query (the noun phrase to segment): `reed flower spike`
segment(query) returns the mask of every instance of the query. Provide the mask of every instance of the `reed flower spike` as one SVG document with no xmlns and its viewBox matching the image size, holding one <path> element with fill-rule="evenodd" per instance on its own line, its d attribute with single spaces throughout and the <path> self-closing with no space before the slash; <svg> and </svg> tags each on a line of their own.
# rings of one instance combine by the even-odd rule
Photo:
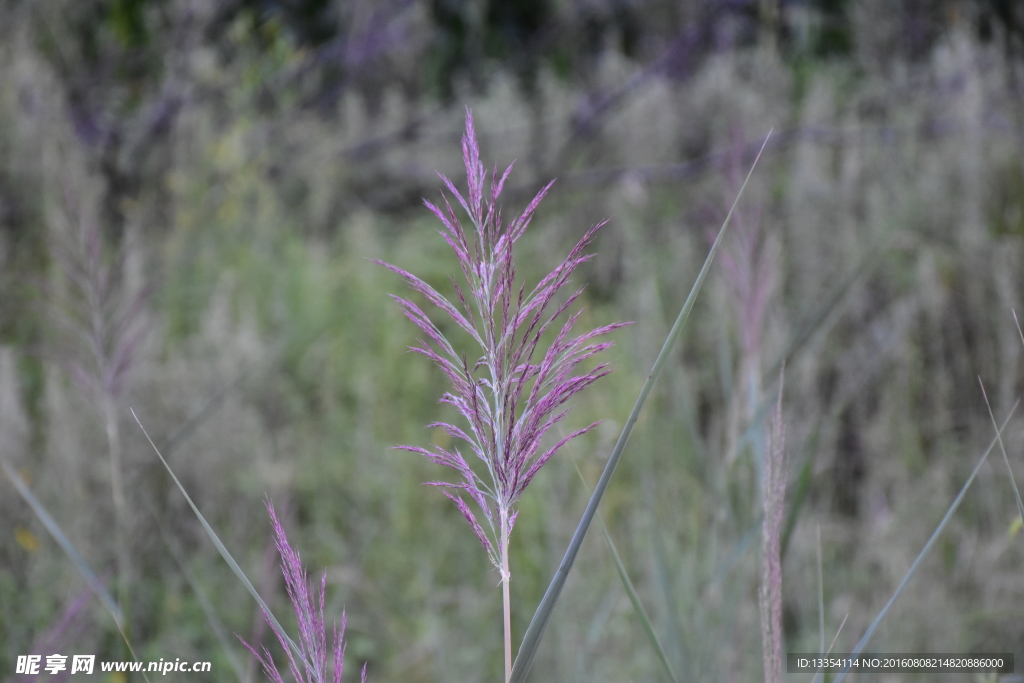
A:
<svg viewBox="0 0 1024 683">
<path fill-rule="evenodd" d="M 333 631 L 333 676 L 328 677 L 327 661 L 328 655 L 325 621 L 323 616 L 326 573 L 322 576 L 319 595 L 310 586 L 298 552 L 291 547 L 272 506 L 268 501 L 267 506 L 273 526 L 276 546 L 279 553 L 288 596 L 294 608 L 299 631 L 298 652 L 293 653 L 289 639 L 275 624 L 268 614 L 267 619 L 287 656 L 290 671 L 296 683 L 341 683 L 344 663 L 346 618 L 343 611 L 340 632 L 335 624 Z M 264 646 L 262 654 L 243 640 L 243 645 L 260 661 L 268 678 L 274 683 L 284 682 L 269 651 Z M 366 669 L 364 665 L 361 681 L 366 682 Z"/>
<path fill-rule="evenodd" d="M 611 371 L 605 363 L 589 368 L 583 363 L 612 344 L 600 339 L 623 324 L 606 325 L 577 335 L 573 329 L 581 312 L 567 313 L 583 290 L 564 293 L 574 270 L 592 257 L 585 252 L 604 222 L 588 230 L 559 265 L 530 289 L 517 281 L 513 250 L 552 183 L 542 189 L 519 216 L 504 224 L 497 202 L 512 165 L 499 176 L 496 167 L 489 176 L 481 162 L 471 114 L 467 109 L 466 130 L 461 142 L 468 183 L 468 196 L 464 197 L 444 175 L 441 179 L 467 215 L 472 227 L 463 226 L 446 197 L 442 208 L 429 201 L 424 204 L 443 224 L 439 232 L 458 257 L 464 284 L 452 278 L 454 298 L 445 297 L 421 279 L 391 264 L 378 262 L 403 277 L 416 292 L 454 322 L 480 348 L 470 356 L 454 348 L 431 317 L 410 299 L 394 296 L 404 312 L 426 336 L 412 350 L 427 356 L 441 368 L 452 385 L 440 401 L 454 406 L 465 420 L 464 427 L 447 423 L 432 423 L 463 443 L 486 467 L 486 476 L 479 476 L 457 448 L 399 446 L 458 472 L 461 482 L 428 482 L 442 488 L 466 518 L 502 578 L 506 608 L 506 679 L 511 666 L 508 618 L 508 539 L 516 519 L 516 502 L 541 467 L 567 442 L 593 428 L 597 423 L 570 433 L 542 451 L 543 436 L 568 414 L 564 406 L 571 397 Z M 555 335 L 549 346 L 540 344 L 548 331 Z M 472 510 L 466 497 L 475 504 L 479 512 Z"/>
</svg>

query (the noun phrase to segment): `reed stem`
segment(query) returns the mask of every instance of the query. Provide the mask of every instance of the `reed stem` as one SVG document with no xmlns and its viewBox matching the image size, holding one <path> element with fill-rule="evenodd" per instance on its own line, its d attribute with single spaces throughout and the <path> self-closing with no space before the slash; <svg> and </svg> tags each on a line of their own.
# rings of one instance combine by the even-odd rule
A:
<svg viewBox="0 0 1024 683">
<path fill-rule="evenodd" d="M 511 676 L 512 664 L 510 586 L 509 556 L 508 549 L 509 532 L 508 523 L 508 509 L 502 508 L 500 512 L 501 532 L 501 575 L 503 598 L 503 615 L 505 666 L 505 683 L 509 683 Z"/>
</svg>

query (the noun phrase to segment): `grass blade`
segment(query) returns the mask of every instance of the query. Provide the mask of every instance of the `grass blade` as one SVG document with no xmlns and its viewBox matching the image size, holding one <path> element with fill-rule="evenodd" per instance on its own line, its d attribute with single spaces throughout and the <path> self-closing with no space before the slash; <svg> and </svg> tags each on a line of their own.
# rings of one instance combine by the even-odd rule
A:
<svg viewBox="0 0 1024 683">
<path fill-rule="evenodd" d="M 642 604 L 620 556 L 601 515 L 599 510 L 596 515 L 600 527 L 603 533 L 607 546 L 613 557 L 619 577 L 625 589 L 639 620 L 669 679 L 674 683 L 679 683 L 661 643 Z M 586 481 L 577 463 L 574 462 L 574 466 L 584 486 L 589 489 Z"/>
<path fill-rule="evenodd" d="M 5 459 L 0 459 L 0 467 L 18 492 L 31 508 L 47 530 L 62 549 L 66 553 L 97 597 L 113 618 L 119 630 L 123 627 L 123 619 L 121 609 L 83 557 L 77 550 L 42 504 L 34 495 L 21 477 L 8 463 Z"/>
<path fill-rule="evenodd" d="M 980 459 L 937 527 L 897 587 L 894 593 L 882 610 L 878 614 L 852 652 L 851 656 L 858 655 L 873 635 L 878 626 L 918 568 L 924 557 L 931 548 L 959 505 L 978 472 L 995 446 L 1000 442 L 1000 434 L 1005 428 L 1020 402 L 1018 399 L 1014 404 L 1001 427 L 997 428 L 996 435 Z M 846 669 L 839 674 L 834 683 L 839 683 L 847 673 Z"/>
<path fill-rule="evenodd" d="M 139 425 L 147 439 L 200 522 L 208 536 L 236 576 L 242 583 L 261 607 L 267 617 L 275 628 L 276 632 L 284 637 L 295 654 L 305 663 L 306 659 L 300 649 L 283 628 L 246 576 L 192 500 L 183 486 L 170 467 L 135 413 L 133 409 L 130 409 L 134 418 Z"/>
<path fill-rule="evenodd" d="M 42 504 L 34 495 L 21 477 L 9 464 L 5 458 L 0 458 L 0 467 L 19 493 L 43 524 L 54 539 L 71 560 L 104 607 L 111 615 L 119 632 L 134 660 L 140 662 L 124 630 L 122 611 L 83 557 L 74 545 L 62 531 L 57 523 Z M 143 676 L 148 682 L 148 678 L 143 671 Z"/>
<path fill-rule="evenodd" d="M 537 653 L 543 633 L 550 618 L 586 534 L 643 407 L 656 381 L 662 372 L 672 348 L 686 322 L 705 279 L 737 205 L 770 136 L 769 132 L 724 221 L 695 282 L 662 348 L 613 449 L 559 567 L 551 581 L 526 631 L 514 664 L 509 683 L 523 683 Z"/>
<path fill-rule="evenodd" d="M 1009 476 L 1011 484 L 1015 497 L 1021 522 L 1024 526 L 1024 503 L 1021 498 L 1004 445 L 1001 438 L 997 424 L 982 381 L 979 375 L 979 381 L 989 414 L 996 432 L 996 436 Z"/>
<path fill-rule="evenodd" d="M 174 561 L 186 582 L 192 591 L 209 624 L 225 653 L 231 667 L 240 683 L 245 683 L 246 679 L 244 668 L 231 645 L 231 639 L 228 635 L 228 631 L 218 617 L 212 603 L 206 593 L 199 585 L 187 567 L 185 559 L 179 547 L 165 527 L 151 503 L 147 500 L 150 513 Z"/>
<path fill-rule="evenodd" d="M 652 552 L 652 559 L 654 574 L 654 580 L 658 593 L 658 598 L 664 606 L 668 645 L 672 648 L 670 660 L 675 662 L 680 669 L 680 675 L 684 680 L 688 678 L 687 671 L 690 664 L 690 653 L 682 636 L 684 628 L 680 620 L 680 613 L 673 589 L 676 584 L 669 581 L 669 570 L 665 559 L 664 542 L 662 538 L 655 528 Z"/>
</svg>

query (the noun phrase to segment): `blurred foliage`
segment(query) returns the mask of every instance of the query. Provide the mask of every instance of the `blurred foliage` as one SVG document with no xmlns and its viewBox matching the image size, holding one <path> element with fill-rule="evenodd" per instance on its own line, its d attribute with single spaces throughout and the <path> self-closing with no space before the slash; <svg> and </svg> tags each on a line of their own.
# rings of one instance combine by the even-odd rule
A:
<svg viewBox="0 0 1024 683">
<path fill-rule="evenodd" d="M 682 680 L 758 680 L 756 599 L 760 406 L 773 397 L 779 361 L 787 359 L 785 411 L 792 469 L 783 610 L 790 650 L 818 648 L 815 529 L 821 527 L 827 638 L 849 612 L 836 651 L 848 650 L 887 598 L 992 436 L 976 381 L 981 375 L 998 420 L 1022 391 L 1022 345 L 1009 310 L 1022 307 L 1024 17 L 1019 3 L 998 0 L 524 1 L 300 0 L 42 0 L 0 6 L 0 451 L 23 475 L 101 577 L 113 580 L 112 506 L 101 416 L 68 367 L 91 350 L 60 327 L 55 312 L 69 284 L 62 266 L 82 222 L 101 227 L 103 256 L 126 300 L 145 291 L 147 334 L 135 357 L 121 411 L 131 510 L 133 644 L 144 657 L 213 660 L 218 680 L 229 677 L 228 659 L 156 522 L 158 518 L 229 630 L 276 648 L 249 598 L 221 561 L 129 418 L 130 404 L 165 449 L 172 467 L 280 618 L 289 615 L 261 500 L 269 495 L 312 575 L 327 569 L 329 619 L 348 609 L 350 662 L 368 662 L 371 680 L 492 680 L 499 672 L 501 624 L 496 578 L 453 505 L 424 483 L 438 476 L 427 462 L 389 447 L 447 438 L 422 426 L 448 416 L 441 373 L 406 350 L 417 335 L 387 295 L 404 292 L 397 279 L 368 259 L 397 263 L 445 291 L 457 266 L 420 201 L 439 198 L 435 168 L 462 185 L 458 144 L 465 106 L 474 108 L 485 161 L 516 162 L 506 212 L 515 212 L 551 176 L 560 178 L 522 244 L 520 271 L 529 280 L 550 269 L 587 226 L 612 216 L 585 274 L 583 325 L 636 320 L 615 339 L 616 371 L 574 405 L 573 423 L 605 422 L 569 449 L 590 483 L 595 479 L 733 195 L 732 171 L 749 163 L 768 127 L 776 129 L 740 216 L 758 235 L 774 277 L 758 349 L 744 347 L 744 321 L 724 269 L 716 269 L 601 507 L 603 516 Z M 1016 513 L 1003 465 L 992 458 L 931 558 L 874 641 L 888 651 L 1012 650 L 1019 645 L 1021 536 L 1007 533 Z M 537 675 L 556 680 L 651 680 L 659 671 L 600 539 L 588 539 L 536 665 Z M 0 678 L 59 625 L 84 582 L 5 482 L 0 502 Z M 513 630 L 523 633 L 587 499 L 571 463 L 559 457 L 537 476 L 513 534 Z M 121 659 L 122 647 L 108 616 L 92 602 L 52 647 Z M 1016 477 L 1021 475 L 1019 417 L 1007 440 Z"/>
</svg>

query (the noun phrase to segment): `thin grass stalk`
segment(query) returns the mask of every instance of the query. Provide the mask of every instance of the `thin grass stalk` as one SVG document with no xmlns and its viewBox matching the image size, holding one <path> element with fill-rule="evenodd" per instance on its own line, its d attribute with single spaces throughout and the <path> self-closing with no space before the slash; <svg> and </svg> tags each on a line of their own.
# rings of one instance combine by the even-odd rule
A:
<svg viewBox="0 0 1024 683">
<path fill-rule="evenodd" d="M 500 511 L 501 539 L 501 575 L 503 606 L 504 665 L 504 678 L 507 683 L 511 677 L 512 663 L 511 623 L 510 578 L 508 544 L 509 540 L 508 513 L 503 507 Z"/>
<path fill-rule="evenodd" d="M 5 458 L 0 455 L 0 468 L 37 517 L 68 557 L 106 610 L 110 614 L 123 641 L 134 661 L 140 661 L 132 646 L 124 625 L 124 616 L 121 608 L 109 593 L 81 554 L 42 504 L 35 496 L 21 477 L 9 464 Z M 143 678 L 150 681 L 143 671 Z"/>
<path fill-rule="evenodd" d="M 121 608 L 108 592 L 86 561 L 43 505 L 35 496 L 21 477 L 9 464 L 4 457 L 0 456 L 0 466 L 6 476 L 40 521 L 73 563 L 114 621 L 120 632 L 123 622 Z"/>
<path fill-rule="evenodd" d="M 653 539 L 651 560 L 653 565 L 654 579 L 658 592 L 658 599 L 665 609 L 665 628 L 667 642 L 671 648 L 671 654 L 666 650 L 667 661 L 674 662 L 673 673 L 678 668 L 677 680 L 686 680 L 691 669 L 691 651 L 684 639 L 684 626 L 680 619 L 680 611 L 674 593 L 673 586 L 670 582 L 670 571 L 666 562 L 663 535 L 657 534 Z"/>
<path fill-rule="evenodd" d="M 820 524 L 816 524 L 816 549 L 817 571 L 817 592 L 819 631 L 819 644 L 818 653 L 824 653 L 824 640 L 825 636 L 824 623 L 824 600 L 823 579 L 822 564 L 821 541 Z M 823 670 L 819 668 L 819 673 Z"/>
<path fill-rule="evenodd" d="M 1005 429 L 1020 402 L 1019 398 L 1011 408 L 1002 426 L 996 429 L 996 436 L 989 445 L 936 528 L 912 564 L 889 600 L 873 621 L 865 633 L 852 651 L 850 656 L 856 656 L 861 652 L 873 635 L 882 620 L 917 570 L 925 556 L 931 548 L 959 505 L 983 464 L 1000 439 L 1001 432 Z M 848 669 L 844 669 L 833 683 L 838 683 L 848 674 Z M 815 682 L 820 679 L 816 677 Z"/>
<path fill-rule="evenodd" d="M 288 635 L 232 556 L 197 507 L 151 438 L 132 408 L 129 409 L 146 438 L 199 520 L 204 530 L 234 574 L 239 579 L 263 610 L 268 620 L 276 631 L 280 633 L 294 653 L 306 664 L 303 652 L 299 647 Z"/>
<path fill-rule="evenodd" d="M 761 219 L 761 206 L 755 205 L 747 209 L 741 209 L 736 212 L 730 238 L 725 244 L 720 259 L 730 297 L 739 338 L 739 366 L 735 381 L 728 382 L 730 392 L 726 455 L 726 463 L 731 464 L 739 448 L 734 446 L 738 439 L 741 425 L 750 426 L 763 394 L 761 360 L 764 322 L 772 292 L 778 279 L 776 258 Z M 735 126 L 733 132 L 734 143 L 729 153 L 725 173 L 728 188 L 733 191 L 739 186 L 741 177 L 742 151 L 745 146 L 741 129 Z M 753 457 L 759 486 L 763 478 L 765 445 L 759 429 L 753 440 Z"/>
<path fill-rule="evenodd" d="M 629 598 L 635 612 L 669 680 L 673 683 L 680 683 L 670 663 L 667 655 L 656 633 L 618 551 L 605 523 L 602 515 L 598 512 L 596 516 L 608 548 L 614 561 L 618 575 Z M 590 493 L 588 484 L 577 462 L 573 461 L 574 467 L 584 487 Z"/>
<path fill-rule="evenodd" d="M 655 383 L 663 370 L 669 355 L 686 322 L 720 245 L 726 229 L 747 184 L 771 134 L 769 132 L 729 211 L 692 288 L 663 346 L 611 453 L 560 565 L 550 583 L 526 631 L 513 667 L 511 683 L 523 683 L 536 656 L 542 636 L 587 532 L 640 414 Z"/>
<path fill-rule="evenodd" d="M 173 560 L 186 583 L 192 591 L 209 624 L 221 646 L 233 671 L 240 683 L 244 683 L 248 680 L 242 665 L 235 652 L 232 648 L 225 627 L 218 617 L 210 599 L 189 570 L 181 550 L 163 523 L 151 502 L 147 498 L 146 503 L 151 516 Z"/>
<path fill-rule="evenodd" d="M 1004 462 L 1006 466 L 1011 485 L 1018 508 L 1018 512 L 1022 525 L 1024 525 L 1024 503 L 1021 498 L 1004 444 L 998 431 L 998 427 L 983 383 L 980 376 L 978 378 L 989 415 L 994 427 L 997 431 L 997 439 Z"/>
</svg>

